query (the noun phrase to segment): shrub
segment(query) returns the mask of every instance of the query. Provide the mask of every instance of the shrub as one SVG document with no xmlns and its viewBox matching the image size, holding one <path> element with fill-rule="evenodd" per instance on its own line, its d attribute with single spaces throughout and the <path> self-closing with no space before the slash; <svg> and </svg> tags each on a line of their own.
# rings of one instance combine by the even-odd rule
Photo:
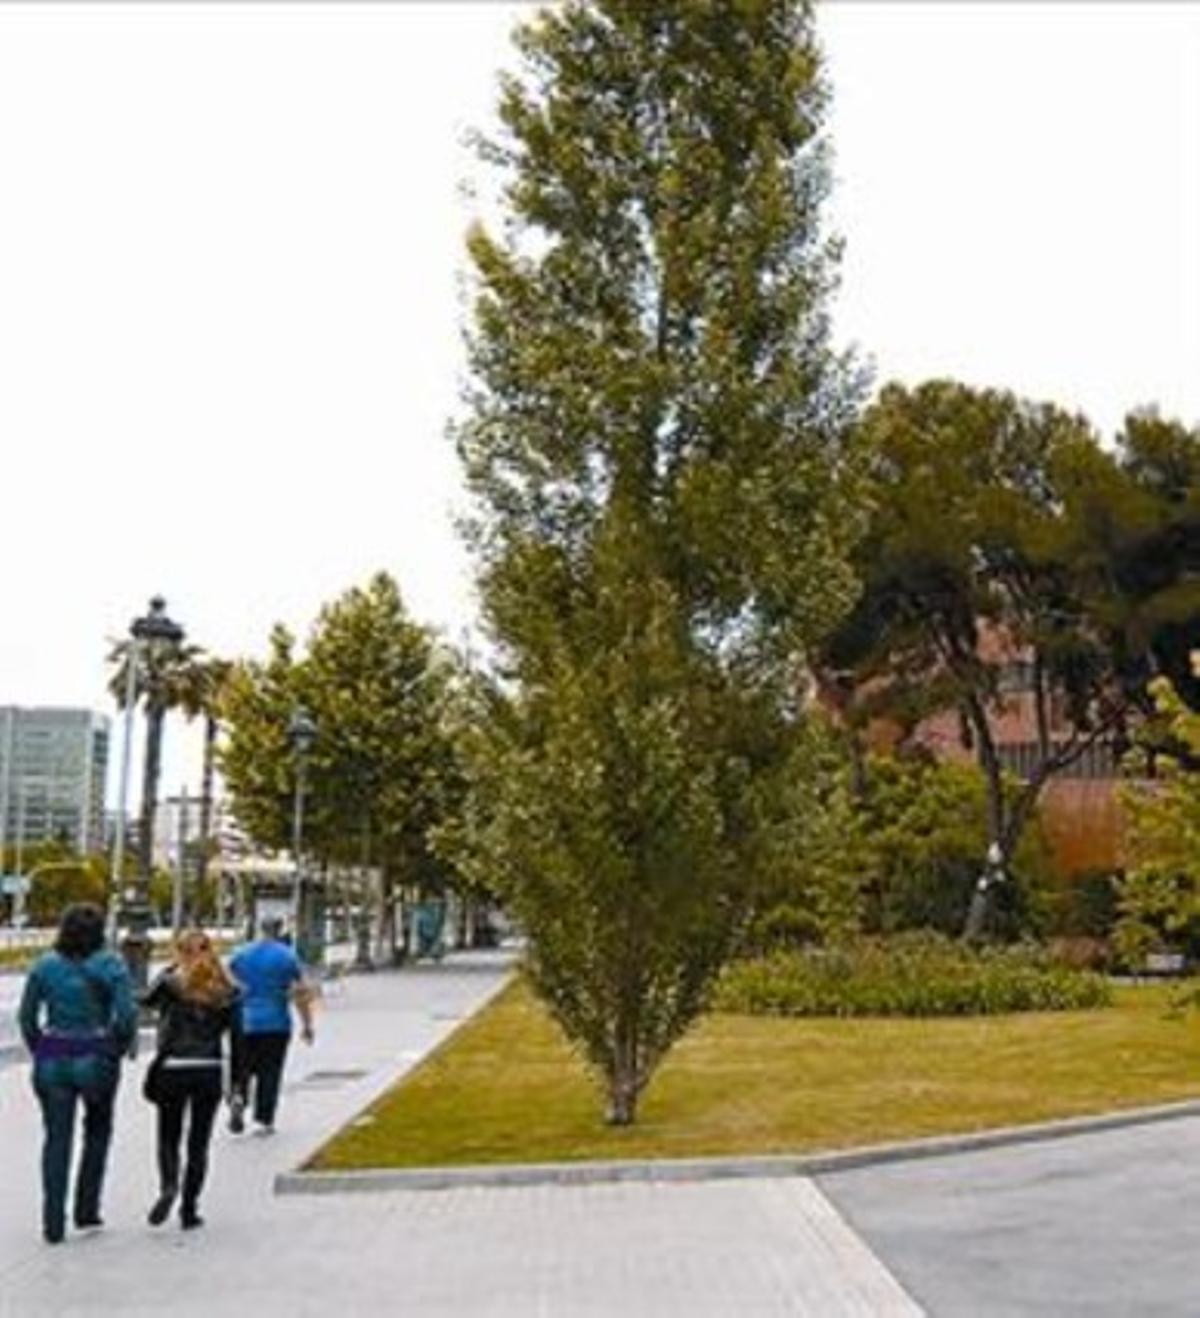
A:
<svg viewBox="0 0 1200 1318">
<path fill-rule="evenodd" d="M 1048 954 L 1053 961 L 1068 968 L 1107 972 L 1114 968 L 1115 962 L 1113 949 L 1107 940 L 1085 935 L 1071 935 L 1052 938 L 1047 943 Z"/>
<path fill-rule="evenodd" d="M 1082 871 L 1058 882 L 1048 897 L 1048 914 L 1051 933 L 1065 939 L 1107 939 L 1111 936 L 1117 915 L 1118 876 L 1108 871 L 1094 869 Z"/>
<path fill-rule="evenodd" d="M 1006 1012 L 1086 1009 L 1110 1005 L 1110 989 L 1103 977 L 1056 963 L 1044 950 L 1027 944 L 973 950 L 934 934 L 917 934 L 882 940 L 866 940 L 841 948 L 783 952 L 729 965 L 719 980 L 714 999 L 715 1010 L 761 1015 L 818 1016 L 940 1016 L 997 1014 Z"/>
<path fill-rule="evenodd" d="M 974 766 L 937 761 L 925 755 L 872 755 L 867 760 L 866 791 L 856 816 L 865 894 L 865 932 L 888 935 L 907 930 L 932 929 L 955 937 L 962 931 L 988 846 L 984 775 Z M 992 935 L 1009 940 L 1029 932 L 1040 932 L 1044 922 L 1044 894 L 1050 872 L 1049 851 L 1035 816 L 1008 865 L 1008 881 L 996 888 L 987 924 Z M 1005 791 L 1013 791 L 1013 783 L 1006 779 Z"/>
</svg>

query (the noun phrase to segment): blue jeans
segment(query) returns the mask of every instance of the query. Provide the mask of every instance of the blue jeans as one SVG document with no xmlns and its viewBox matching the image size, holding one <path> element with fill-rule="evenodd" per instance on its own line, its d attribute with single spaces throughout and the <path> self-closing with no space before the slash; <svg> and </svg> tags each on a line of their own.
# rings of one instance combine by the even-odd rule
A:
<svg viewBox="0 0 1200 1318">
<path fill-rule="evenodd" d="M 35 1063 L 32 1082 L 43 1114 L 44 1136 L 41 1165 L 43 1189 L 43 1230 L 48 1240 L 59 1240 L 64 1236 L 66 1204 L 77 1106 L 83 1104 L 83 1149 L 76 1177 L 73 1210 L 76 1225 L 98 1221 L 106 1163 L 112 1134 L 114 1101 L 119 1077 L 119 1061 L 108 1057 L 88 1057 Z"/>
</svg>

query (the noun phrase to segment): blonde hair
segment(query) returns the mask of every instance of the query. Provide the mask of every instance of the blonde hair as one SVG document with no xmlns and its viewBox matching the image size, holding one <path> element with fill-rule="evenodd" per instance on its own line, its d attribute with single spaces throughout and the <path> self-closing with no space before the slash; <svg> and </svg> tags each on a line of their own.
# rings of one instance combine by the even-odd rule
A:
<svg viewBox="0 0 1200 1318">
<path fill-rule="evenodd" d="M 184 998 L 210 1005 L 226 1001 L 234 992 L 233 982 L 219 959 L 207 933 L 200 929 L 191 929 L 180 933 L 175 942 L 178 981 Z"/>
</svg>

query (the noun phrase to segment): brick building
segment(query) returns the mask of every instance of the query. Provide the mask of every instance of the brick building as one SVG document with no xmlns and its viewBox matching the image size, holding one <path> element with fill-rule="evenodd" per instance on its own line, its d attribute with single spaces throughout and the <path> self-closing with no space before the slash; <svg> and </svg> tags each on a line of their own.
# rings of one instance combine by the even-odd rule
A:
<svg viewBox="0 0 1200 1318">
<path fill-rule="evenodd" d="M 1112 870 L 1121 864 L 1123 827 L 1117 789 L 1121 768 L 1110 742 L 1101 739 L 1045 783 L 1039 798 L 1039 816 L 1060 873 L 1067 875 L 1097 869 Z M 999 666 L 1000 707 L 991 713 L 990 722 L 1002 765 L 1019 778 L 1026 779 L 1039 761 L 1033 665 L 1027 652 L 1007 644 L 1002 636 L 992 633 L 983 638 L 982 657 Z M 974 763 L 975 752 L 964 743 L 959 716 L 951 710 L 924 721 L 913 737 L 939 757 Z M 1057 701 L 1052 701 L 1048 712 L 1051 740 L 1062 742 L 1070 732 Z"/>
</svg>

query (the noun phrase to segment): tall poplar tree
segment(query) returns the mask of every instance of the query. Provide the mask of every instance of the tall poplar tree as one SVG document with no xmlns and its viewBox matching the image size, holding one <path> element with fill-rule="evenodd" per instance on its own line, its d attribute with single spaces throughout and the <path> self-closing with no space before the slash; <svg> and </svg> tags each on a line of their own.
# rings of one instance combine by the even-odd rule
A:
<svg viewBox="0 0 1200 1318">
<path fill-rule="evenodd" d="M 852 466 L 845 436 L 857 396 L 847 366 L 830 353 L 825 305 L 838 255 L 818 223 L 830 176 L 822 129 L 826 105 L 810 4 L 783 0 L 566 0 L 516 30 L 522 71 L 502 80 L 500 137 L 481 146 L 503 177 L 506 220 L 499 233 L 476 228 L 468 240 L 476 283 L 466 416 L 455 432 L 477 511 L 470 532 L 499 681 L 483 695 L 470 746 L 473 827 L 463 860 L 500 891 L 528 931 L 531 980 L 602 1081 L 610 1122 L 628 1124 L 655 1066 L 703 1006 L 706 991 L 752 906 L 757 883 L 805 823 L 793 812 L 796 780 L 811 772 L 800 704 L 803 657 L 852 594 L 845 549 L 854 531 Z"/>
</svg>

